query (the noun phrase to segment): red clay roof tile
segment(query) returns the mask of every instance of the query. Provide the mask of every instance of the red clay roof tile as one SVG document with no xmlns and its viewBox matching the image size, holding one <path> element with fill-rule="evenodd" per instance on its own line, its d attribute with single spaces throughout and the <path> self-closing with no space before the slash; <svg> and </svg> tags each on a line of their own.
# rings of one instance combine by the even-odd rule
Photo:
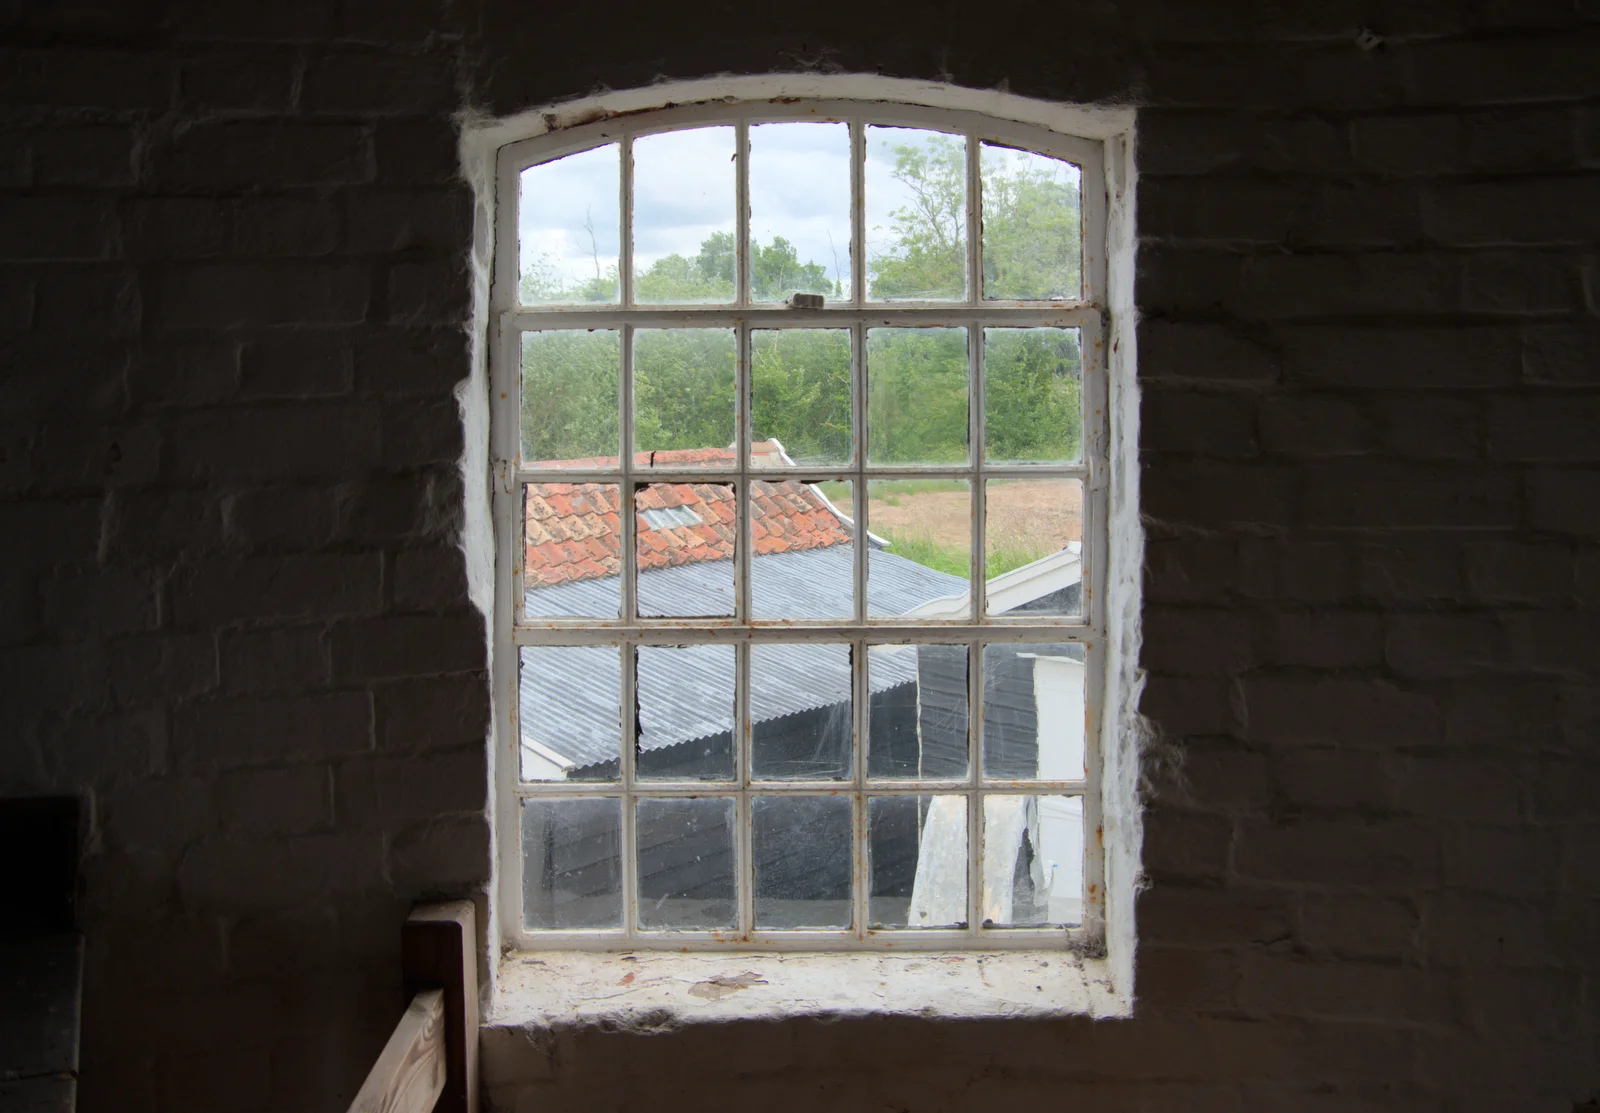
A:
<svg viewBox="0 0 1600 1113">
<path fill-rule="evenodd" d="M 547 482 L 527 484 L 525 495 L 526 534 L 524 576 L 530 587 L 617 575 L 620 570 L 620 503 L 617 484 Z M 732 558 L 735 510 L 733 485 L 721 483 L 675 483 L 641 486 L 634 497 L 637 511 L 685 508 L 699 517 L 699 524 L 677 524 L 655 529 L 639 515 L 636 526 L 641 570 Z M 788 480 L 757 480 L 752 483 L 751 510 L 754 551 L 757 555 L 820 548 L 850 543 L 851 532 L 813 485 Z M 734 464 L 732 449 L 695 449 L 653 453 L 656 466 Z M 552 462 L 570 469 L 615 467 L 615 458 L 597 458 Z M 763 463 L 778 463 L 782 452 L 772 441 L 752 445 L 752 454 Z M 635 457 L 640 468 L 648 467 L 653 454 L 642 453 Z"/>
</svg>

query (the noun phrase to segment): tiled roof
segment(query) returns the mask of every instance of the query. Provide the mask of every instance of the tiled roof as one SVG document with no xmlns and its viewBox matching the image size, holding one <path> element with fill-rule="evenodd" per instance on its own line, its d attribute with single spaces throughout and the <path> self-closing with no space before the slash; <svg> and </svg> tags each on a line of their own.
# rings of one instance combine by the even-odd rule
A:
<svg viewBox="0 0 1600 1113">
<path fill-rule="evenodd" d="M 528 484 L 525 496 L 526 543 L 524 581 L 531 588 L 620 574 L 620 492 L 617 484 L 544 482 Z M 640 487 L 635 497 L 640 570 L 732 559 L 735 528 L 734 487 L 729 483 L 671 483 Z M 850 542 L 851 532 L 816 489 L 800 481 L 753 481 L 751 512 L 754 553 L 760 555 L 824 548 Z M 712 448 L 639 454 L 640 467 L 676 465 L 734 464 L 733 450 Z M 561 462 L 563 466 L 591 468 L 614 466 L 615 457 Z M 755 457 L 782 454 L 772 441 L 751 446 Z M 675 510 L 688 512 L 659 516 L 649 512 Z"/>
</svg>

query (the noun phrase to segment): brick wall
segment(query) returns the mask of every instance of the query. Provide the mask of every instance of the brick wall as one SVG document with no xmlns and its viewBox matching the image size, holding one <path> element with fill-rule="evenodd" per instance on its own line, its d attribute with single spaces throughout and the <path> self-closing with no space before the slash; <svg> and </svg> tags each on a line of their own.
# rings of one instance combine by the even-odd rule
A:
<svg viewBox="0 0 1600 1113">
<path fill-rule="evenodd" d="M 1590 0 L 1433 0 L 1367 5 L 1287 0 L 907 8 L 881 4 L 630 6 L 627 19 L 492 0 L 58 1 L 0 16 L 0 649 L 0 789 L 84 791 L 91 801 L 84 1109 L 341 1109 L 398 1009 L 396 924 L 412 899 L 480 888 L 488 876 L 485 638 L 457 546 L 465 497 L 455 385 L 467 375 L 469 192 L 455 177 L 455 108 L 504 113 L 588 90 L 711 73 L 813 67 L 935 78 L 1065 100 L 1127 99 L 1141 105 L 1138 284 L 1146 530 L 1145 709 L 1181 761 L 1151 767 L 1135 1021 L 959 1024 L 870 1019 L 573 1036 L 528 1065 L 541 1108 L 990 1108 L 1003 1103 L 1150 1110 L 1568 1110 L 1600 1094 L 1600 632 L 1592 610 L 1600 590 L 1600 9 Z"/>
</svg>

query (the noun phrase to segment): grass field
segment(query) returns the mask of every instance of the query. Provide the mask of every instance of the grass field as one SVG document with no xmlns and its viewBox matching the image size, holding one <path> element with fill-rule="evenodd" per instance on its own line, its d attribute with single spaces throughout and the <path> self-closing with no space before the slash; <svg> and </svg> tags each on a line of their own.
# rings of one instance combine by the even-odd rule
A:
<svg viewBox="0 0 1600 1113">
<path fill-rule="evenodd" d="M 957 479 L 875 481 L 870 485 L 870 532 L 890 542 L 895 553 L 931 568 L 962 577 L 970 575 L 971 500 L 967 484 Z M 1080 508 L 1081 492 L 1075 481 L 991 481 L 988 490 L 988 524 L 986 577 L 992 579 L 1060 550 L 1067 542 L 1081 538 Z M 820 484 L 825 494 L 846 514 L 853 514 L 852 490 L 849 483 Z"/>
</svg>

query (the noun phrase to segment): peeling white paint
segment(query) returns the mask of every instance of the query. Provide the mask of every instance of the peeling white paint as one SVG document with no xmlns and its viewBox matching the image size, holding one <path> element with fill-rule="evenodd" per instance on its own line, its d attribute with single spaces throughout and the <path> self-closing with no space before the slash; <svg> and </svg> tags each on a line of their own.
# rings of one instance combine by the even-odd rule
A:
<svg viewBox="0 0 1600 1113">
<path fill-rule="evenodd" d="M 508 954 L 499 971 L 500 990 L 485 1027 L 539 1031 L 575 1026 L 657 1029 L 692 1024 L 814 1015 L 890 1014 L 947 1018 L 1044 1017 L 1069 1015 L 1118 1016 L 1124 1011 L 1103 960 L 1085 960 L 1063 951 L 894 955 L 854 953 L 800 954 L 645 952 L 617 955 L 546 951 Z"/>
</svg>

